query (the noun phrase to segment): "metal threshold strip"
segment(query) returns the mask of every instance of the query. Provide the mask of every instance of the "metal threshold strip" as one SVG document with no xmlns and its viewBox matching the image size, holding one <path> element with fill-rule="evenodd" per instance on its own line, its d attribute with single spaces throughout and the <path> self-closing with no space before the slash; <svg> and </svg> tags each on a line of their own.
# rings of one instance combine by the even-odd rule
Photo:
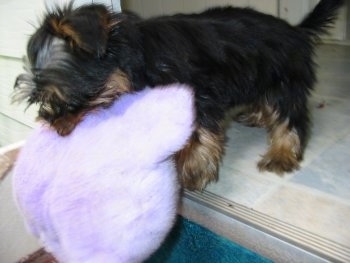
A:
<svg viewBox="0 0 350 263">
<path fill-rule="evenodd" d="M 330 261 L 335 262 L 350 262 L 350 248 L 310 232 L 264 214 L 211 193 L 207 191 L 199 192 L 198 191 L 192 192 L 186 190 L 184 194 L 185 197 L 193 201 L 201 204 L 216 211 L 264 232 L 279 239 L 294 245 Z"/>
</svg>

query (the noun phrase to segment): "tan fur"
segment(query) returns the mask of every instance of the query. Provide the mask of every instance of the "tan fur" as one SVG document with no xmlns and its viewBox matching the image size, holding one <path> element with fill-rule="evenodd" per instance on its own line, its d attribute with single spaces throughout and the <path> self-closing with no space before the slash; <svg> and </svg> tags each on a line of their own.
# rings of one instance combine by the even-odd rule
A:
<svg viewBox="0 0 350 263">
<path fill-rule="evenodd" d="M 278 112 L 274 111 L 273 108 L 266 103 L 259 103 L 261 104 L 250 105 L 240 109 L 240 111 L 237 115 L 236 120 L 250 126 L 264 127 L 268 129 L 270 140 L 270 145 L 268 150 L 259 162 L 258 167 L 260 171 L 267 171 L 274 172 L 281 175 L 285 172 L 290 172 L 299 168 L 299 162 L 301 158 L 301 147 L 299 137 L 296 131 L 288 127 L 289 121 L 280 122 Z"/>
<path fill-rule="evenodd" d="M 299 169 L 299 161 L 301 158 L 301 149 L 299 137 L 297 133 L 294 129 L 291 130 L 288 126 L 288 120 L 280 124 L 275 124 L 272 128 L 270 132 L 270 146 L 266 154 L 264 154 L 261 160 L 258 164 L 259 171 L 266 171 L 274 172 L 281 175 L 285 172 L 290 172 L 296 169 Z"/>
<path fill-rule="evenodd" d="M 126 74 L 120 70 L 119 69 L 117 70 L 111 74 L 107 80 L 102 90 L 96 98 L 90 101 L 90 106 L 94 107 L 98 106 L 107 107 L 111 105 L 115 100 L 123 94 L 132 92 L 132 89 L 131 84 Z"/>
<path fill-rule="evenodd" d="M 60 100 L 66 102 L 67 100 L 67 98 L 65 96 L 57 86 L 53 85 L 47 85 L 49 86 L 45 86 L 45 92 L 43 92 L 43 95 L 46 97 L 41 101 L 49 100 L 53 97 L 55 96 Z"/>
<path fill-rule="evenodd" d="M 89 112 L 99 107 L 108 107 L 121 95 L 132 91 L 130 83 L 125 73 L 117 69 L 108 79 L 104 86 L 102 90 L 96 98 L 90 101 L 89 108 L 86 108 L 85 110 L 78 113 L 65 115 L 65 116 L 57 119 L 50 125 L 56 129 L 58 133 L 62 136 L 66 136 L 70 134 L 74 129 L 79 122 L 81 122 L 87 112 Z M 55 94 L 60 97 L 60 93 L 52 86 L 49 90 Z M 62 94 L 62 99 L 64 98 Z"/>
<path fill-rule="evenodd" d="M 244 124 L 248 126 L 261 127 L 269 127 L 274 124 L 277 120 L 279 115 L 275 112 L 273 110 L 270 106 L 265 103 L 260 103 L 253 105 L 243 106 L 239 109 L 236 117 L 234 117 L 235 120 Z"/>
<path fill-rule="evenodd" d="M 86 113 L 86 111 L 82 111 L 82 112 L 75 114 L 70 114 L 66 115 L 63 117 L 56 119 L 55 120 L 51 125 L 57 132 L 58 134 L 62 136 L 66 136 L 68 135 L 73 131 L 77 124 L 81 122 Z"/>
<path fill-rule="evenodd" d="M 194 133 L 190 140 L 184 148 L 184 149 L 177 153 L 175 157 L 177 167 L 182 185 L 186 188 L 192 190 L 201 190 L 210 182 L 218 180 L 218 167 L 224 151 L 224 134 L 215 134 L 204 128 L 199 127 Z"/>
<path fill-rule="evenodd" d="M 54 17 L 54 18 L 51 19 L 51 25 L 58 35 L 60 35 L 66 37 L 70 37 L 73 42 L 70 42 L 70 45 L 74 45 L 75 44 L 79 46 L 82 46 L 82 43 L 80 39 L 79 33 L 74 30 L 71 25 L 58 20 L 58 19 Z"/>
<path fill-rule="evenodd" d="M 66 38 L 69 37 L 69 43 L 72 47 L 76 45 L 88 52 L 92 52 L 88 45 L 83 42 L 78 28 L 74 28 L 74 26 L 70 23 L 69 19 L 64 18 L 60 20 L 56 17 L 52 17 L 50 23 L 54 31 L 59 35 Z M 101 31 L 101 35 L 107 43 L 108 33 L 112 26 L 117 24 L 117 21 L 111 20 L 108 12 L 104 9 L 100 9 L 98 14 L 99 16 L 99 24 Z"/>
</svg>

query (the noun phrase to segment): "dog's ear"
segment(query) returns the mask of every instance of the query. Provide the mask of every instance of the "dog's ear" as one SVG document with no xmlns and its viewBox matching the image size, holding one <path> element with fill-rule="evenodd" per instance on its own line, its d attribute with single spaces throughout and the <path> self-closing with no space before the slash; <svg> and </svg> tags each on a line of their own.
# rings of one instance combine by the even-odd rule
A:
<svg viewBox="0 0 350 263">
<path fill-rule="evenodd" d="M 87 52 L 100 57 L 105 53 L 111 24 L 111 18 L 109 10 L 103 5 L 88 5 L 75 9 L 67 9 L 62 12 L 61 15 L 52 15 L 49 22 L 55 34 L 56 34 L 70 42 L 71 45 L 79 48 Z"/>
</svg>

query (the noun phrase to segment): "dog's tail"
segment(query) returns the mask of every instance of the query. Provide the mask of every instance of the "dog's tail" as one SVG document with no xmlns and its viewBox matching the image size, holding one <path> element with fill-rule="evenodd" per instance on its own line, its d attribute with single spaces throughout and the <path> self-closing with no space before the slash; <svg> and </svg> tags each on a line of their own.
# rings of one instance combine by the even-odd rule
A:
<svg viewBox="0 0 350 263">
<path fill-rule="evenodd" d="M 345 0 L 321 0 L 316 6 L 313 11 L 306 16 L 303 21 L 299 24 L 299 28 L 300 28 L 307 32 L 312 38 L 317 39 L 322 34 L 327 33 L 328 30 L 332 25 L 337 16 L 338 10 L 343 4 Z"/>
</svg>

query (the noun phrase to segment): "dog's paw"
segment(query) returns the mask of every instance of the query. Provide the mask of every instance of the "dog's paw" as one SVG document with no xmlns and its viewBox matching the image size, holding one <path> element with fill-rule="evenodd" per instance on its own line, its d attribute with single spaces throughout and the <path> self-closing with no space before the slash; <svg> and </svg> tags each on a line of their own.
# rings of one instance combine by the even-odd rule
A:
<svg viewBox="0 0 350 263">
<path fill-rule="evenodd" d="M 281 154 L 279 155 L 268 152 L 262 158 L 258 163 L 258 164 L 259 171 L 267 171 L 275 173 L 281 176 L 282 175 L 287 172 L 287 173 L 292 172 L 299 169 L 300 168 L 299 161 L 296 155 L 292 153 L 288 154 Z"/>
</svg>

